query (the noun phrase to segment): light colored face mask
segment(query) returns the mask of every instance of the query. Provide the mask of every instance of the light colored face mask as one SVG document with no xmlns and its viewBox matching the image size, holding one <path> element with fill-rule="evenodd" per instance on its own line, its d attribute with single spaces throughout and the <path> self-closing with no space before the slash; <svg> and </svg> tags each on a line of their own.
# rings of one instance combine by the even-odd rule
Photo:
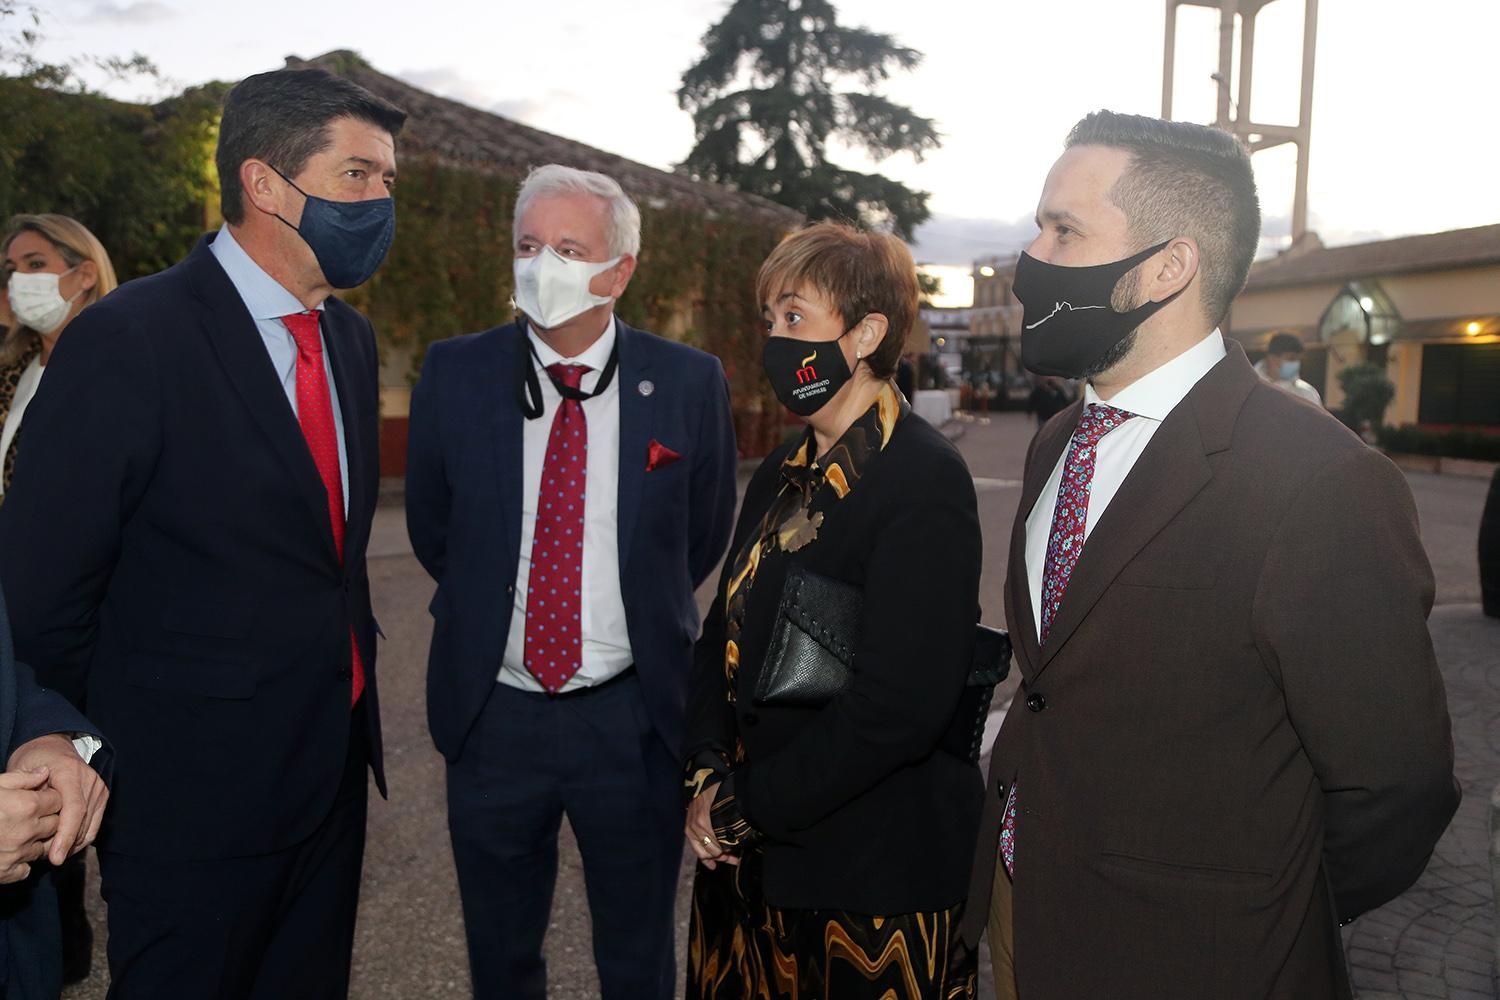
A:
<svg viewBox="0 0 1500 1000">
<path fill-rule="evenodd" d="M 594 277 L 615 266 L 622 258 L 618 256 L 602 263 L 566 259 L 549 246 L 544 246 L 537 254 L 528 258 L 517 257 L 514 262 L 515 304 L 536 325 L 544 329 L 551 329 L 576 317 L 591 308 L 612 302 L 614 297 L 590 293 L 589 284 Z"/>
<path fill-rule="evenodd" d="M 1283 381 L 1294 381 L 1298 379 L 1300 375 L 1300 361 L 1294 360 L 1292 361 L 1283 361 L 1279 368 L 1280 379 Z"/>
<path fill-rule="evenodd" d="M 16 272 L 10 276 L 7 291 L 10 309 L 21 324 L 44 335 L 51 334 L 60 327 L 67 318 L 73 302 L 83 293 L 83 289 L 67 300 L 61 296 L 59 286 L 61 277 L 77 269 L 76 267 L 60 274 L 43 272 L 27 273 Z"/>
</svg>

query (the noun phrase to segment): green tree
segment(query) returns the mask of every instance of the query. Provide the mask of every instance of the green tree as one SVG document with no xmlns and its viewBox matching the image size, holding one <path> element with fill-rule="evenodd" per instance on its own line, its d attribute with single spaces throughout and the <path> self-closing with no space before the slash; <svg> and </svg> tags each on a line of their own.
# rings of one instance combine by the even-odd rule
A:
<svg viewBox="0 0 1500 1000">
<path fill-rule="evenodd" d="M 879 174 L 845 169 L 829 161 L 830 141 L 864 152 L 877 162 L 904 152 L 918 159 L 941 144 L 934 122 L 872 91 L 897 71 L 915 68 L 923 54 L 900 44 L 890 35 L 838 24 L 834 5 L 826 0 L 734 0 L 724 17 L 703 36 L 704 56 L 683 75 L 678 104 L 694 116 L 696 144 L 679 168 L 696 178 L 727 184 L 799 210 L 810 219 L 841 219 L 891 230 L 909 241 L 915 228 L 929 217 L 928 195 Z"/>
</svg>

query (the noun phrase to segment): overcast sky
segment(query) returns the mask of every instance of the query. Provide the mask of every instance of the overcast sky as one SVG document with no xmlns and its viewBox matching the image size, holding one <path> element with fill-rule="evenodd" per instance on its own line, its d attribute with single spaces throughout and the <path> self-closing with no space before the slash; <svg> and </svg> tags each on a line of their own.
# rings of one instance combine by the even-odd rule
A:
<svg viewBox="0 0 1500 1000">
<path fill-rule="evenodd" d="M 311 57 L 339 47 L 357 50 L 378 69 L 429 90 L 655 166 L 670 168 L 692 145 L 691 121 L 674 99 L 682 72 L 698 58 L 702 33 L 728 9 L 728 0 L 425 0 L 421 3 L 184 0 L 102 3 L 91 0 L 44 0 L 45 57 L 143 52 L 178 86 L 279 68 L 287 54 Z M 945 144 L 921 163 L 894 157 L 879 169 L 932 193 L 933 220 L 917 234 L 920 260 L 964 267 L 977 255 L 1015 250 L 1034 234 L 1031 218 L 1043 179 L 1073 121 L 1099 107 L 1160 114 L 1164 0 L 842 0 L 840 21 L 890 33 L 927 56 L 918 70 L 891 81 L 883 93 L 938 121 Z M 1500 32 L 1500 2 L 1490 0 L 1321 0 L 1310 168 L 1310 224 L 1331 244 L 1500 222 L 1500 152 L 1493 45 Z M 1258 122 L 1295 123 L 1303 0 L 1273 0 L 1257 20 L 1254 108 Z M 1179 19 L 1174 118 L 1211 121 L 1215 97 L 1217 12 L 1183 7 Z M 1286 233 L 1295 157 L 1290 146 L 1255 156 L 1268 234 Z M 117 97 L 146 96 L 115 85 Z"/>
</svg>

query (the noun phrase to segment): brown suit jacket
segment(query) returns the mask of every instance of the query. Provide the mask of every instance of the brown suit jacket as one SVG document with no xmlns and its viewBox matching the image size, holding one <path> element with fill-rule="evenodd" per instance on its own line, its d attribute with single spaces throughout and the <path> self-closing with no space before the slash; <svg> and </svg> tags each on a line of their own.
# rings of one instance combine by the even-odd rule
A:
<svg viewBox="0 0 1500 1000">
<path fill-rule="evenodd" d="M 975 943 L 984 926 L 1003 800 L 1012 781 L 1019 785 L 1013 943 L 1022 999 L 1316 1000 L 1350 995 L 1337 925 L 1403 892 L 1418 876 L 1458 803 L 1448 711 L 1425 620 L 1433 599 L 1433 582 L 1408 485 L 1395 467 L 1322 411 L 1257 378 L 1237 344 L 1166 418 L 1088 538 L 1045 649 L 1038 646 L 1025 562 L 1025 520 L 1065 449 L 1080 412 L 1076 404 L 1044 427 L 1032 445 L 1011 544 L 1005 606 L 1023 682 L 994 749 L 964 937 Z"/>
</svg>

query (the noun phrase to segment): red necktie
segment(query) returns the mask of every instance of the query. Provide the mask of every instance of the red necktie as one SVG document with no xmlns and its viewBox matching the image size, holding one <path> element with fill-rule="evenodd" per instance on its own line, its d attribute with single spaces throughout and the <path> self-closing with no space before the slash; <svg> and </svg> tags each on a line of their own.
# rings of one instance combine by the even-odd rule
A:
<svg viewBox="0 0 1500 1000">
<path fill-rule="evenodd" d="M 581 603 L 583 540 L 587 455 L 587 425 L 581 402 L 564 397 L 560 401 L 551 427 L 538 496 L 528 582 L 524 636 L 524 665 L 548 693 L 557 694 L 581 667 Z M 560 364 L 549 365 L 547 371 L 565 386 L 576 390 L 589 366 Z"/>
<path fill-rule="evenodd" d="M 1095 471 L 1098 444 L 1104 436 L 1130 419 L 1133 414 L 1096 402 L 1087 406 L 1071 440 L 1056 500 L 1044 565 L 1039 636 L 1042 646 L 1046 643 L 1053 623 L 1061 608 L 1064 595 L 1084 545 L 1092 482 Z M 1004 810 L 1000 840 L 1000 853 L 1007 872 L 1014 873 L 1015 834 L 1017 813 L 1016 785 L 1012 783 Z"/>
<path fill-rule="evenodd" d="M 297 345 L 296 392 L 298 420 L 325 488 L 332 533 L 339 560 L 343 562 L 346 525 L 337 436 L 319 329 L 319 312 L 311 311 L 281 317 Z M 351 705 L 357 703 L 365 684 L 364 670 L 357 640 L 351 623 L 352 679 Z"/>
</svg>

